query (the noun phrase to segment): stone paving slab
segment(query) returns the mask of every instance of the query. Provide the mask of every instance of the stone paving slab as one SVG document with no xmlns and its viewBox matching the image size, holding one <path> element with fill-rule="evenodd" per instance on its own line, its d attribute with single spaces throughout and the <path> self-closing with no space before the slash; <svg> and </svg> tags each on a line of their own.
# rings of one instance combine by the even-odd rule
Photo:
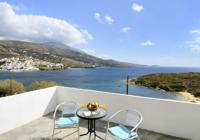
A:
<svg viewBox="0 0 200 140">
<path fill-rule="evenodd" d="M 0 135 L 0 140 L 52 140 L 53 126 L 53 112 L 43 117 L 37 119 L 31 122 L 16 128 Z M 141 140 L 186 140 L 186 139 L 174 137 L 158 133 L 145 130 L 139 128 L 138 133 L 139 135 Z M 78 140 L 78 132 L 74 132 L 78 129 L 76 128 L 70 128 L 66 129 L 62 129 L 60 133 L 58 132 L 61 130 L 57 129 L 55 131 L 55 140 Z M 98 120 L 96 122 L 96 134 L 101 137 L 105 138 L 106 127 L 107 123 L 106 121 Z M 87 132 L 87 126 L 88 124 L 86 120 L 81 119 L 80 122 L 80 134 L 83 134 Z M 89 139 L 89 135 L 87 135 L 79 138 L 79 140 L 87 140 Z M 113 140 L 108 134 L 107 140 Z M 91 140 L 94 139 L 94 135 L 92 133 Z M 111 126 L 117 125 L 113 123 L 112 122 Z M 100 140 L 97 136 L 95 140 Z"/>
</svg>

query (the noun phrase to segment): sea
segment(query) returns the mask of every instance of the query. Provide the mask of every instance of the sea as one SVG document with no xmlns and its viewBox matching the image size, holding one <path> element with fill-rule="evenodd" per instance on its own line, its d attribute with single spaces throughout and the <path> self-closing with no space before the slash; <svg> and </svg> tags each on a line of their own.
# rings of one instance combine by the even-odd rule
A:
<svg viewBox="0 0 200 140">
<path fill-rule="evenodd" d="M 156 73 L 173 73 L 196 72 L 200 72 L 200 67 L 147 67 L 125 68 L 116 68 L 106 67 L 100 68 L 72 68 L 64 70 L 39 71 L 20 72 L 12 73 L 12 79 L 13 79 L 24 84 L 24 86 L 27 86 L 33 82 L 43 80 L 48 81 L 52 81 L 62 85 L 63 86 L 77 88 L 93 90 L 108 92 L 119 94 L 126 94 L 126 85 L 127 87 L 126 81 L 128 75 L 130 78 L 136 78 L 144 75 Z M 185 101 L 186 99 L 185 97 L 179 94 L 170 92 L 166 92 L 154 89 L 149 89 L 149 88 L 136 85 L 128 84 L 128 94 L 138 96 L 173 100 Z M 0 72 L 0 80 L 10 79 L 10 74 L 6 73 Z"/>
</svg>

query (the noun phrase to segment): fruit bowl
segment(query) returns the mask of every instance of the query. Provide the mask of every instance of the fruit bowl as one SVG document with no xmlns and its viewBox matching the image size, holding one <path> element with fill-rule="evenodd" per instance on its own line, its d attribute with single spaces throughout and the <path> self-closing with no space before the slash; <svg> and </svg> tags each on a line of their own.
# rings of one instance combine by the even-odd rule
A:
<svg viewBox="0 0 200 140">
<path fill-rule="evenodd" d="M 98 109 L 99 105 L 96 103 L 88 103 L 87 107 L 88 109 L 88 110 L 92 111 L 96 111 Z"/>
</svg>

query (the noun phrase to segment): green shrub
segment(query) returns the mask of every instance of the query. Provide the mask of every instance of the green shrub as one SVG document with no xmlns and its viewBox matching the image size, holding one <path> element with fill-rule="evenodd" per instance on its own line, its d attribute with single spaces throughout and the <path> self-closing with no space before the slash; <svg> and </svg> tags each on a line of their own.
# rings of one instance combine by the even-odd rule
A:
<svg viewBox="0 0 200 140">
<path fill-rule="evenodd" d="M 193 86 L 196 88 L 200 88 L 200 85 L 195 85 L 197 86 Z"/>
<path fill-rule="evenodd" d="M 14 80 L 12 80 L 12 93 L 10 93 L 10 79 L 6 79 L 8 80 L 4 80 L 0 81 L 0 97 L 11 95 L 15 95 L 13 94 L 17 92 L 17 93 L 21 93 L 25 92 L 25 90 L 24 86 L 21 82 L 17 82 Z"/>
<path fill-rule="evenodd" d="M 49 82 L 45 81 L 41 81 L 39 82 L 37 81 L 32 83 L 28 86 L 27 91 L 31 91 L 45 88 L 56 86 L 60 85 L 56 83 L 51 81 Z"/>
<path fill-rule="evenodd" d="M 145 82 L 145 80 L 138 80 L 136 83 L 144 84 Z"/>
<path fill-rule="evenodd" d="M 169 87 L 174 91 L 183 91 L 187 88 L 185 86 L 181 85 L 170 85 Z"/>
<path fill-rule="evenodd" d="M 194 96 L 198 96 L 200 97 L 199 93 L 200 89 L 200 72 L 191 72 L 187 73 L 166 73 L 150 74 L 142 76 L 136 79 L 135 82 L 137 84 L 148 85 L 148 86 L 156 88 L 158 85 L 158 87 L 167 91 L 186 91 L 192 94 L 197 94 Z"/>
<path fill-rule="evenodd" d="M 194 94 L 195 97 L 200 97 L 200 91 L 196 92 Z"/>
<path fill-rule="evenodd" d="M 150 86 L 154 88 L 155 88 L 160 85 L 160 82 L 158 81 L 154 81 L 148 84 L 150 85 Z"/>
</svg>

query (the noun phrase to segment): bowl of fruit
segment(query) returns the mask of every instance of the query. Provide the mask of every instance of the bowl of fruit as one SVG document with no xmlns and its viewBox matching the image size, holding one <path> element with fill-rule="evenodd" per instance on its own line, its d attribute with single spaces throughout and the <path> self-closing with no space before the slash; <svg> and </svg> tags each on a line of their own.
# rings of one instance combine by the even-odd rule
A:
<svg viewBox="0 0 200 140">
<path fill-rule="evenodd" d="M 88 103 L 87 106 L 88 110 L 92 111 L 96 111 L 98 109 L 99 105 L 95 102 L 91 103 Z"/>
</svg>

